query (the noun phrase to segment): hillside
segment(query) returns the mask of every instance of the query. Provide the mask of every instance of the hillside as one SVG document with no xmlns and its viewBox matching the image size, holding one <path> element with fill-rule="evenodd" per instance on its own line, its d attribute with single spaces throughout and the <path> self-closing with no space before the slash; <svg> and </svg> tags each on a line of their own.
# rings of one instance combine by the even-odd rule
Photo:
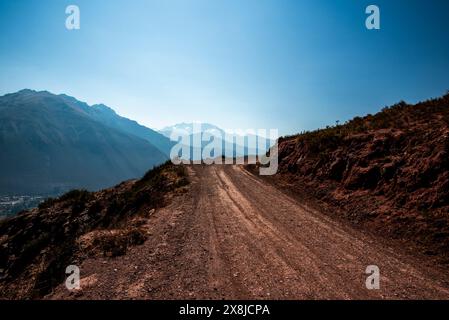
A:
<svg viewBox="0 0 449 320">
<path fill-rule="evenodd" d="M 402 102 L 383 110 L 377 114 L 354 118 L 345 124 L 283 138 L 279 140 L 279 174 L 271 180 L 277 184 L 301 197 L 318 198 L 328 209 L 330 215 L 344 218 L 357 225 L 362 225 L 372 231 L 403 240 L 406 247 L 416 243 L 429 255 L 445 256 L 445 261 L 449 263 L 449 94 L 440 98 L 426 101 L 413 105 Z"/>
<path fill-rule="evenodd" d="M 111 189 L 95 193 L 73 191 L 56 200 L 49 200 L 37 209 L 0 222 L 0 299 L 79 299 L 83 300 L 124 299 L 147 299 L 151 300 L 172 299 L 225 299 L 234 300 L 269 299 L 447 299 L 449 295 L 447 268 L 439 267 L 433 260 L 416 252 L 407 252 L 397 242 L 364 232 L 312 208 L 304 202 L 298 201 L 262 179 L 249 173 L 240 166 L 230 165 L 194 165 L 183 167 L 169 163 L 149 172 L 142 180 L 125 182 Z M 379 266 L 382 276 L 380 290 L 366 290 L 364 272 L 371 263 Z M 80 269 L 80 289 L 68 290 L 65 284 L 65 268 L 73 263 Z"/>
<path fill-rule="evenodd" d="M 88 257 L 96 256 L 115 257 L 125 254 L 129 247 L 143 243 L 148 237 L 146 230 L 146 219 L 152 215 L 156 209 L 165 206 L 173 192 L 181 192 L 188 181 L 184 167 L 166 163 L 146 173 L 142 179 L 124 182 L 112 188 L 93 193 L 83 190 L 73 190 L 56 199 L 48 199 L 37 208 L 0 221 L 0 299 L 29 298 L 41 297 L 64 280 L 66 266 L 83 260 Z"/>
<path fill-rule="evenodd" d="M 165 161 L 168 157 L 149 142 L 137 136 L 105 124 L 90 114 L 94 108 L 67 96 L 29 90 L 22 91 L 0 97 L 0 171 L 0 194 L 36 194 L 57 193 L 75 188 L 83 188 L 94 190 L 111 186 L 121 181 L 141 176 L 146 170 Z"/>
<path fill-rule="evenodd" d="M 168 138 L 161 134 L 134 121 L 119 115 L 111 108 L 103 104 L 97 104 L 90 106 L 83 102 L 79 101 L 73 97 L 72 97 L 63 94 L 58 96 L 66 103 L 80 110 L 92 119 L 112 128 L 119 130 L 128 134 L 136 136 L 148 141 L 167 157 L 169 157 L 171 148 L 174 144 Z"/>
</svg>

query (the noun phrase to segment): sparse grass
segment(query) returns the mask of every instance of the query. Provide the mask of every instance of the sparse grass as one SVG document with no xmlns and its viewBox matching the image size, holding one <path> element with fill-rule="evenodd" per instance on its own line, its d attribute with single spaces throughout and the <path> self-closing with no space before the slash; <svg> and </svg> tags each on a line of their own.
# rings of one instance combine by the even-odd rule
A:
<svg viewBox="0 0 449 320">
<path fill-rule="evenodd" d="M 441 98 L 424 101 L 415 105 L 410 105 L 403 101 L 389 107 L 385 107 L 379 112 L 374 115 L 369 114 L 364 117 L 356 117 L 349 121 L 341 125 L 329 126 L 325 128 L 312 131 L 304 131 L 299 134 L 281 137 L 280 141 L 295 139 L 297 143 L 305 142 L 311 147 L 311 152 L 316 153 L 325 152 L 337 148 L 347 136 L 382 129 L 387 129 L 392 128 L 408 130 L 411 122 L 426 118 L 429 113 L 440 114 L 442 121 L 449 125 L 449 92 Z"/>
<path fill-rule="evenodd" d="M 48 208 L 52 206 L 56 203 L 57 203 L 57 199 L 50 197 L 46 199 L 38 205 L 38 209 L 41 210 Z"/>
<path fill-rule="evenodd" d="M 94 193 L 83 190 L 73 190 L 56 199 L 50 198 L 39 205 L 39 212 L 30 214 L 23 214 L 0 222 L 0 230 L 5 237 L 0 248 L 0 269 L 4 269 L 8 276 L 6 282 L 15 280 L 22 274 L 34 274 L 26 281 L 31 281 L 35 287 L 16 294 L 23 295 L 29 298 L 39 298 L 46 294 L 63 280 L 65 267 L 84 254 L 77 249 L 77 239 L 88 233 L 101 230 L 110 236 L 104 239 L 99 239 L 97 244 L 105 255 L 114 256 L 124 254 L 128 246 L 143 243 L 146 239 L 146 235 L 140 228 L 130 228 L 129 224 L 132 218 L 140 215 L 144 216 L 149 210 L 165 206 L 165 194 L 189 183 L 186 169 L 183 165 L 177 166 L 167 162 L 147 172 L 142 179 L 135 182 L 127 181 L 113 188 Z"/>
<path fill-rule="evenodd" d="M 92 193 L 86 190 L 82 189 L 76 189 L 68 192 L 64 194 L 58 198 L 47 198 L 46 200 L 39 204 L 38 208 L 42 210 L 51 207 L 57 203 L 66 202 L 66 206 L 73 205 L 77 206 L 77 211 L 82 211 L 83 204 L 92 198 Z"/>
</svg>

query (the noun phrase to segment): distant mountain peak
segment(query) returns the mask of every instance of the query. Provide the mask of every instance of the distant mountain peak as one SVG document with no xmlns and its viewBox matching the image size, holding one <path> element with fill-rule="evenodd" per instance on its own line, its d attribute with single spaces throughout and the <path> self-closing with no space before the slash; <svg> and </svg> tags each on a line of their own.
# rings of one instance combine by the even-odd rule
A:
<svg viewBox="0 0 449 320">
<path fill-rule="evenodd" d="M 171 126 L 167 126 L 160 130 L 159 131 L 159 132 L 168 137 L 170 137 L 171 133 L 175 132 L 176 133 L 183 133 L 192 134 L 195 126 L 199 126 L 199 130 L 202 132 L 207 131 L 213 133 L 224 133 L 224 130 L 213 124 L 200 122 L 182 122 Z"/>
<path fill-rule="evenodd" d="M 99 110 L 116 115 L 115 109 L 114 111 L 113 109 L 109 107 L 104 104 L 100 103 L 101 104 L 95 104 L 91 106 L 93 108 Z"/>
<path fill-rule="evenodd" d="M 35 90 L 30 89 L 26 88 L 21 90 L 20 90 L 16 93 L 23 93 L 21 94 L 26 93 L 37 93 L 37 91 Z"/>
</svg>

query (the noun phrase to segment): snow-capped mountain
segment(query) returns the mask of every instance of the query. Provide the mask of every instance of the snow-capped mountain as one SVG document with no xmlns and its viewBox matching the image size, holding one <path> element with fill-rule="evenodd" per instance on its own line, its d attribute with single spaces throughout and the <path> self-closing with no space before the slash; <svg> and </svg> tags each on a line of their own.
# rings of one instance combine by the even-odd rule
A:
<svg viewBox="0 0 449 320">
<path fill-rule="evenodd" d="M 169 138 L 173 135 L 176 136 L 181 136 L 190 135 L 207 132 L 212 135 L 221 137 L 225 135 L 225 131 L 222 129 L 212 124 L 206 123 L 192 122 L 194 123 L 181 123 L 170 126 L 165 127 L 158 132 Z M 175 138 L 171 140 L 176 140 Z"/>
</svg>

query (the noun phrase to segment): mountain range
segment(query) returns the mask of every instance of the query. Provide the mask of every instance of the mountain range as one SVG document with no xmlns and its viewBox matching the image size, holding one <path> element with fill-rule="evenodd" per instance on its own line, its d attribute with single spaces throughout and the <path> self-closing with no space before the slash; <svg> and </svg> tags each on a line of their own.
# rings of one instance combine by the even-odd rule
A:
<svg viewBox="0 0 449 320">
<path fill-rule="evenodd" d="M 194 134 L 194 127 L 200 128 L 198 133 L 208 132 L 216 136 L 224 136 L 225 132 L 226 131 L 212 124 L 208 123 L 192 123 L 194 122 L 188 123 L 184 122 L 170 126 L 166 126 L 158 132 L 169 138 L 173 134 L 181 136 L 186 135 L 190 135 Z"/>
<path fill-rule="evenodd" d="M 94 190 L 114 185 L 121 181 L 142 176 L 149 169 L 168 160 L 169 151 L 172 145 L 169 139 L 155 131 L 140 125 L 136 122 L 118 115 L 110 108 L 101 104 L 92 106 L 66 95 L 56 95 L 46 91 L 35 91 L 27 89 L 0 97 L 0 151 L 0 194 L 33 194 L 58 193 L 75 188 L 83 188 Z"/>
<path fill-rule="evenodd" d="M 198 160 L 206 157 L 218 157 L 223 154 L 230 155 L 234 157 L 241 157 L 251 155 L 258 155 L 265 154 L 270 147 L 274 144 L 274 140 L 257 135 L 255 130 L 252 132 L 243 130 L 231 132 L 223 129 L 213 124 L 207 123 L 188 123 L 185 122 L 165 127 L 158 132 L 163 135 L 175 143 L 179 141 L 182 145 L 188 142 L 191 147 L 189 156 L 179 155 L 181 159 Z M 221 146 L 221 154 L 218 149 L 210 154 L 203 154 L 205 147 L 210 144 L 216 146 Z M 202 142 L 197 146 L 195 142 Z"/>
<path fill-rule="evenodd" d="M 243 134 L 225 137 L 226 131 L 210 123 L 182 123 L 167 127 L 159 131 L 155 131 L 127 118 L 120 116 L 111 108 L 103 104 L 90 105 L 65 94 L 56 95 L 47 91 L 37 91 L 25 89 L 18 92 L 4 95 L 0 99 L 0 187 L 0 195 L 33 195 L 58 194 L 73 189 L 81 188 L 91 190 L 106 188 L 124 180 L 141 177 L 147 170 L 168 160 L 173 146 L 179 142 L 170 139 L 172 133 L 183 136 L 190 145 L 190 155 L 182 155 L 183 159 L 198 160 L 206 146 L 212 141 L 221 145 L 222 149 L 232 148 L 234 157 L 265 153 L 273 141 L 263 139 L 264 147 L 248 146 L 249 138 L 255 141 L 262 138 L 254 134 Z M 195 141 L 201 141 L 201 147 L 193 147 Z M 219 151 L 209 156 L 216 157 L 221 156 Z M 206 133 L 212 136 L 214 140 L 206 139 Z"/>
</svg>

